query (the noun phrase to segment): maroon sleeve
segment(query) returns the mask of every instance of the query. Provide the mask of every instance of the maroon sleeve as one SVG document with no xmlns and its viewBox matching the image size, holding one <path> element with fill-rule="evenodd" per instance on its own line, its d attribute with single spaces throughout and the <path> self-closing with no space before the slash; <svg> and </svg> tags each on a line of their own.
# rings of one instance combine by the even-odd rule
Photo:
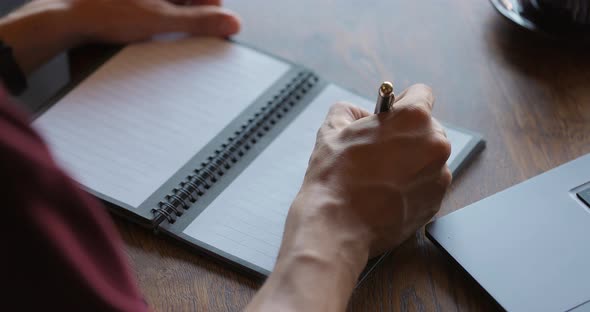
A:
<svg viewBox="0 0 590 312">
<path fill-rule="evenodd" d="M 138 291 L 128 265 L 121 241 L 106 211 L 99 203 L 84 192 L 57 166 L 40 138 L 31 128 L 25 116 L 14 105 L 7 103 L 5 92 L 0 90 L 0 186 L 2 239 L 3 277 L 4 284 L 2 310 L 11 311 L 21 310 L 80 311 L 146 311 L 147 307 Z"/>
</svg>

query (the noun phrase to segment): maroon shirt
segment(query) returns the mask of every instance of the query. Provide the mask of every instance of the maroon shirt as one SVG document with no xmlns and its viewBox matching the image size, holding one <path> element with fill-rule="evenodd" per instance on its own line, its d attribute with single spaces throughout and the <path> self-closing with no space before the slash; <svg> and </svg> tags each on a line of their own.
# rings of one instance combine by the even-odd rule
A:
<svg viewBox="0 0 590 312">
<path fill-rule="evenodd" d="M 2 297 L 7 299 L 0 306 L 4 310 L 94 311 L 146 311 L 147 307 L 136 287 L 124 253 L 122 243 L 106 211 L 99 203 L 84 192 L 57 166 L 40 137 L 32 130 L 25 115 L 7 101 L 5 92 L 0 89 L 0 183 L 2 243 L 2 280 L 5 284 Z"/>
</svg>

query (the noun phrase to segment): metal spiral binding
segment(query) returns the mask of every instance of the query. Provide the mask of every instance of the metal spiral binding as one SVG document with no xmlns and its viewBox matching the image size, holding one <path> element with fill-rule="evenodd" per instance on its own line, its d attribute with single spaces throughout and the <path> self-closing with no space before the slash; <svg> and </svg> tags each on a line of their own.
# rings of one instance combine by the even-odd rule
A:
<svg viewBox="0 0 590 312">
<path fill-rule="evenodd" d="M 301 72 L 262 107 L 223 144 L 203 163 L 176 188 L 161 201 L 159 202 L 158 207 L 151 210 L 154 215 L 153 225 L 156 229 L 165 219 L 171 224 L 195 203 L 201 197 L 229 170 L 277 123 L 282 119 L 319 80 L 312 72 Z"/>
</svg>

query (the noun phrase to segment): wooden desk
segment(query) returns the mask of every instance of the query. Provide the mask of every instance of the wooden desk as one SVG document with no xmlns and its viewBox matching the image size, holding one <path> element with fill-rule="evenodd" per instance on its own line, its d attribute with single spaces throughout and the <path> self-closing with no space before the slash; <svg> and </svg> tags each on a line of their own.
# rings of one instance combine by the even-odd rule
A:
<svg viewBox="0 0 590 312">
<path fill-rule="evenodd" d="M 376 86 L 384 79 L 394 79 L 398 91 L 416 82 L 423 82 L 432 86 L 437 97 L 435 116 L 442 120 L 484 133 L 488 147 L 455 181 L 439 215 L 446 214 L 590 151 L 590 49 L 546 40 L 514 28 L 499 16 L 485 0 L 355 1 L 301 0 L 297 1 L 227 0 L 227 6 L 241 13 L 245 27 L 238 39 L 311 68 L 323 76 L 370 98 L 374 98 Z M 245 306 L 261 284 L 249 278 L 163 237 L 159 237 L 126 222 L 117 221 L 143 293 L 154 310 L 235 311 Z M 354 294 L 350 302 L 350 311 L 465 311 L 497 309 L 482 289 L 427 240 L 421 232 L 395 251 Z"/>
</svg>

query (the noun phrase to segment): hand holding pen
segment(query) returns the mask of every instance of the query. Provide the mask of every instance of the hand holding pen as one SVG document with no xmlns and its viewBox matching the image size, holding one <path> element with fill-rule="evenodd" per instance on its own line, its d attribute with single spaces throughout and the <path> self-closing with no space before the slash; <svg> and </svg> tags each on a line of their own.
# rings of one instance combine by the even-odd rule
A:
<svg viewBox="0 0 590 312">
<path fill-rule="evenodd" d="M 316 248 L 324 250 L 335 241 L 350 243 L 350 238 L 359 240 L 351 245 L 361 247 L 361 251 L 355 250 L 354 255 L 360 257 L 358 270 L 362 270 L 366 259 L 398 245 L 414 233 L 438 211 L 440 203 L 451 180 L 451 174 L 446 164 L 450 151 L 450 145 L 442 127 L 431 115 L 434 99 L 431 89 L 424 85 L 413 85 L 395 97 L 392 83 L 385 82 L 380 87 L 375 114 L 348 103 L 338 103 L 333 105 L 317 135 L 317 139 L 301 189 L 289 213 L 283 246 L 295 245 L 291 239 L 309 240 L 310 244 L 318 244 Z M 320 220 L 317 229 L 302 220 Z M 317 237 L 330 237 L 331 241 L 320 242 Z M 296 235 L 298 229 L 310 235 Z"/>
</svg>

